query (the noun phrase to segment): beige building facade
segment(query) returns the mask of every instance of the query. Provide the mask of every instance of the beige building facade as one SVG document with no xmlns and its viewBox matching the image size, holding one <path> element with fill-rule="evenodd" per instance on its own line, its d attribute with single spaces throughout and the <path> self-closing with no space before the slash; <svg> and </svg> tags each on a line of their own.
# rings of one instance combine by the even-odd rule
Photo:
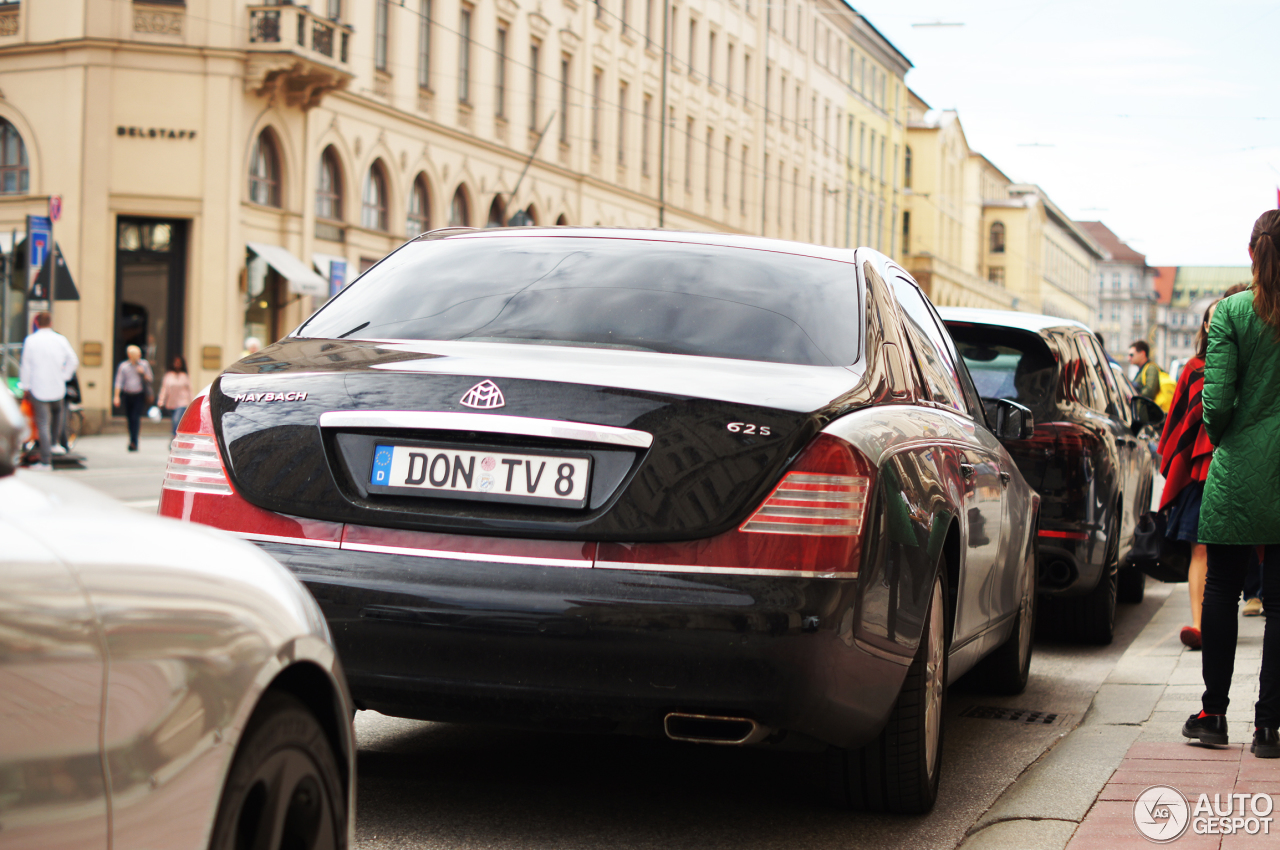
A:
<svg viewBox="0 0 1280 850">
<path fill-rule="evenodd" d="M 63 201 L 54 233 L 81 299 L 55 302 L 55 324 L 79 351 L 87 420 L 109 414 L 112 374 L 127 345 L 138 343 L 159 371 L 179 354 L 199 387 L 240 356 L 250 336 L 269 342 L 287 333 L 331 294 L 403 241 L 425 230 L 448 225 L 579 224 L 740 231 L 840 245 L 868 243 L 891 251 L 903 76 L 910 63 L 842 2 L 731 0 L 602 0 L 597 4 L 571 0 L 315 0 L 308 6 L 223 0 L 85 2 L 76 0 L 0 4 L 0 129 L 7 147 L 0 177 L 0 234 L 22 246 L 26 216 L 47 214 L 51 195 Z M 20 269 L 13 279 L 11 340 L 25 333 L 27 273 Z M 863 124 L 875 127 L 875 172 L 850 165 Z"/>
<path fill-rule="evenodd" d="M 969 148 L 959 117 L 953 110 L 933 110 L 917 95 L 910 93 L 905 186 L 906 216 L 903 222 L 904 264 L 938 305 L 1023 310 L 1093 323 L 1097 309 L 1096 264 L 1104 258 L 1103 250 L 1087 232 L 1065 215 L 1038 185 L 1015 183 L 985 157 Z"/>
</svg>

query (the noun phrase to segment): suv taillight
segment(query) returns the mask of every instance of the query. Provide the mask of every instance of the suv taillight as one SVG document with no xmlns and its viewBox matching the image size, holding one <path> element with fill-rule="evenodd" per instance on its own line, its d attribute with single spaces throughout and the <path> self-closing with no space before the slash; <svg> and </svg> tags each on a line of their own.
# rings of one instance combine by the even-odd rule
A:
<svg viewBox="0 0 1280 850">
<path fill-rule="evenodd" d="M 708 539 L 665 543 L 600 543 L 595 566 L 601 568 L 853 578 L 858 572 L 862 554 L 866 515 L 875 486 L 876 472 L 864 455 L 849 443 L 833 435 L 821 434 L 806 447 L 772 492 L 740 528 Z"/>
</svg>

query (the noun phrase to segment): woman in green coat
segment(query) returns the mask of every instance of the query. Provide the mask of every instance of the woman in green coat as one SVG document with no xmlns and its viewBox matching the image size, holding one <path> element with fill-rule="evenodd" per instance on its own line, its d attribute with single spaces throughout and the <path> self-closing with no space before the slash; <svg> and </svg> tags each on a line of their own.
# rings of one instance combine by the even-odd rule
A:
<svg viewBox="0 0 1280 850">
<path fill-rule="evenodd" d="M 1202 673 L 1205 684 L 1201 712 L 1184 723 L 1183 736 L 1209 744 L 1227 744 L 1226 717 L 1237 642 L 1237 610 L 1252 547 L 1264 544 L 1263 593 L 1266 621 L 1252 752 L 1261 758 L 1280 758 L 1280 469 L 1280 210 L 1264 213 L 1256 222 L 1249 241 L 1253 275 L 1253 288 L 1220 301 L 1210 324 L 1202 401 L 1204 426 L 1215 448 L 1204 491 L 1198 533 L 1209 552 L 1202 616 Z"/>
</svg>

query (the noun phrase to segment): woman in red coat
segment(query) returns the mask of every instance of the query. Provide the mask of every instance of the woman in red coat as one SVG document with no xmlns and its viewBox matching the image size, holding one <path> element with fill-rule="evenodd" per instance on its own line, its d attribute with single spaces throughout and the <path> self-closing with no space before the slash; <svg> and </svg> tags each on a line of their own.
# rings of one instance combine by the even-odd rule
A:
<svg viewBox="0 0 1280 850">
<path fill-rule="evenodd" d="M 1195 650 L 1201 647 L 1201 616 L 1207 566 L 1207 547 L 1199 542 L 1197 533 L 1202 495 L 1212 456 L 1213 446 L 1203 425 L 1202 393 L 1209 324 L 1217 304 L 1215 300 L 1206 310 L 1197 337 L 1197 353 L 1182 368 L 1158 446 L 1165 483 L 1160 504 L 1160 511 L 1168 510 L 1166 536 L 1189 543 L 1192 549 L 1188 578 L 1192 618 L 1192 624 L 1183 628 L 1180 636 L 1183 644 Z"/>
</svg>

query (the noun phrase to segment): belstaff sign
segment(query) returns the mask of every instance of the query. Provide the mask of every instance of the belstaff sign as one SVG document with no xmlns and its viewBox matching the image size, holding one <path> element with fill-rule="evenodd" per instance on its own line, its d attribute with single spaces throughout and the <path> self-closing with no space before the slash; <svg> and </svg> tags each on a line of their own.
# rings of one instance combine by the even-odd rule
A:
<svg viewBox="0 0 1280 850">
<path fill-rule="evenodd" d="M 197 130 L 181 130 L 169 128 L 148 128 L 133 126 L 117 125 L 117 136 L 122 136 L 161 139 L 194 139 L 197 134 Z"/>
</svg>

